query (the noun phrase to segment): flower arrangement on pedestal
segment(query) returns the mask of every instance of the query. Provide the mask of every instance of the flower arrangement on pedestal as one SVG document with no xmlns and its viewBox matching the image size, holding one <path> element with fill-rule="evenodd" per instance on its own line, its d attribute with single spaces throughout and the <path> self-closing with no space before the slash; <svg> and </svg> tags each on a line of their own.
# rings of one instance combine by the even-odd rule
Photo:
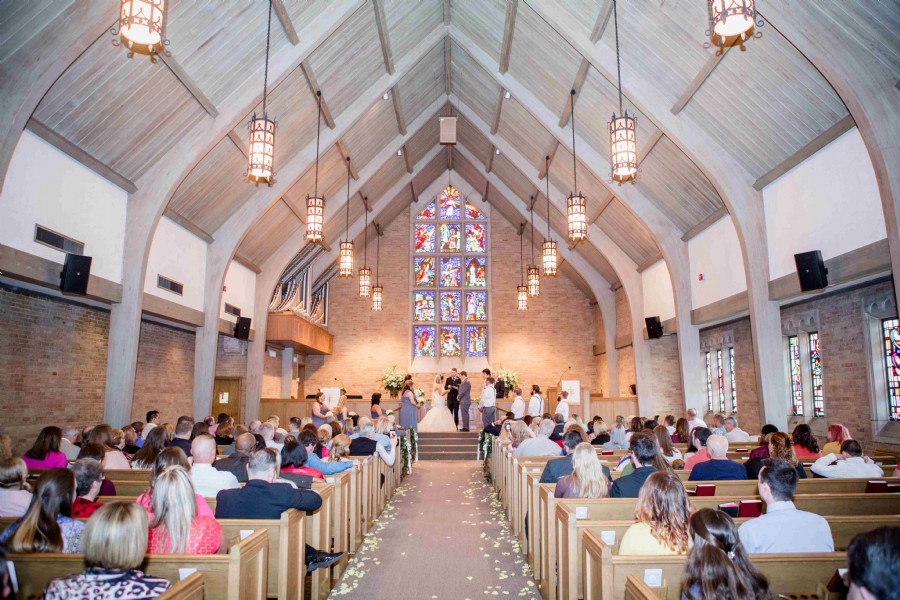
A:
<svg viewBox="0 0 900 600">
<path fill-rule="evenodd" d="M 380 380 L 384 389 L 387 390 L 392 398 L 397 397 L 403 386 L 405 374 L 396 365 L 383 372 Z"/>
<path fill-rule="evenodd" d="M 515 389 L 518 384 L 518 376 L 514 371 L 507 369 L 499 368 L 497 372 L 497 378 L 504 382 L 506 392 L 507 396 L 511 391 Z"/>
</svg>

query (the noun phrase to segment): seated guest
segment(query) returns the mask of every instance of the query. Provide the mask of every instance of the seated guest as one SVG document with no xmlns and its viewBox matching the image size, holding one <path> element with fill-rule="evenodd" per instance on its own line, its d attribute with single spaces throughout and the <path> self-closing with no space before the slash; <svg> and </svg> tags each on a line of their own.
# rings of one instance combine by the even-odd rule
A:
<svg viewBox="0 0 900 600">
<path fill-rule="evenodd" d="M 841 445 L 845 440 L 853 439 L 847 427 L 842 424 L 835 423 L 828 426 L 827 434 L 828 441 L 821 450 L 823 456 L 833 453 L 840 454 L 841 450 Z"/>
<path fill-rule="evenodd" d="M 290 474 L 303 475 L 319 479 L 323 479 L 323 473 L 317 469 L 307 466 L 308 454 L 303 444 L 295 439 L 283 444 L 280 454 L 280 472 L 284 474 Z"/>
<path fill-rule="evenodd" d="M 577 446 L 572 454 L 572 462 L 573 470 L 571 474 L 562 477 L 557 481 L 554 496 L 558 498 L 605 498 L 609 492 L 609 480 L 604 473 L 602 464 L 599 460 L 593 447 L 586 443 L 582 443 Z"/>
<path fill-rule="evenodd" d="M 62 430 L 54 426 L 49 426 L 42 429 L 31 448 L 22 457 L 28 468 L 33 469 L 65 468 L 68 462 L 65 454 L 60 451 L 60 446 L 62 435 Z"/>
<path fill-rule="evenodd" d="M 738 531 L 731 517 L 724 512 L 704 507 L 690 516 L 690 532 L 693 543 L 685 567 L 685 573 L 682 580 L 682 598 L 689 600 L 704 600 L 718 598 L 757 600 L 772 598 L 767 579 L 753 565 L 738 536 Z"/>
<path fill-rule="evenodd" d="M 796 426 L 792 433 L 792 438 L 795 455 L 799 461 L 813 459 L 817 459 L 821 457 L 819 446 L 816 438 L 809 425 L 802 423 Z"/>
<path fill-rule="evenodd" d="M 740 538 L 747 552 L 753 554 L 834 552 L 834 544 L 829 524 L 823 517 L 812 513 L 797 510 L 792 500 L 798 481 L 797 472 L 794 466 L 788 461 L 776 458 L 769 458 L 764 460 L 764 466 L 759 475 L 758 488 L 760 497 L 766 505 L 766 514 L 749 520 L 740 526 L 739 531 Z"/>
<path fill-rule="evenodd" d="M 84 558 L 88 568 L 81 573 L 53 579 L 48 585 L 44 594 L 45 600 L 134 600 L 157 597 L 171 586 L 168 580 L 145 574 L 138 569 L 144 560 L 148 539 L 148 519 L 145 512 L 132 503 L 115 502 L 104 505 L 88 522 L 83 533 Z"/>
<path fill-rule="evenodd" d="M 218 436 L 219 429 L 223 424 L 233 425 L 233 419 L 226 413 L 219 413 L 214 423 L 212 421 L 212 417 L 207 417 L 208 433 L 214 437 Z"/>
<path fill-rule="evenodd" d="M 724 425 L 725 423 L 725 416 L 722 414 L 715 414 L 713 417 L 713 425 L 710 429 L 713 435 L 723 435 L 727 432 Z"/>
<path fill-rule="evenodd" d="M 319 438 L 319 442 L 321 449 L 321 456 L 323 459 L 327 459 L 329 454 L 331 439 L 333 434 L 333 430 L 330 423 L 326 423 L 325 425 L 319 427 L 317 431 Z"/>
<path fill-rule="evenodd" d="M 751 441 L 748 433 L 739 428 L 736 418 L 733 416 L 729 416 L 724 421 L 725 438 L 731 443 L 745 443 Z"/>
<path fill-rule="evenodd" d="M 0 543 L 5 543 L 9 551 L 15 553 L 55 552 L 78 553 L 82 551 L 81 538 L 85 523 L 72 518 L 72 506 L 75 495 L 75 476 L 70 470 L 62 468 L 49 469 L 41 475 L 35 484 L 31 503 L 25 514 L 0 534 Z"/>
<path fill-rule="evenodd" d="M 289 420 L 289 425 L 288 434 L 294 436 L 296 439 L 302 427 L 302 420 L 298 417 L 291 417 Z"/>
<path fill-rule="evenodd" d="M 166 468 L 157 478 L 153 486 L 152 502 L 153 516 L 150 523 L 147 548 L 147 553 L 184 554 L 216 554 L 220 548 L 226 548 L 221 528 L 215 518 L 198 515 L 196 495 L 188 471 L 178 465 Z"/>
<path fill-rule="evenodd" d="M 191 466 L 183 452 L 180 449 L 172 447 L 166 449 L 158 455 L 151 472 L 150 485 L 147 490 L 137 497 L 136 503 L 141 506 L 147 511 L 150 518 L 153 519 L 152 497 L 155 483 L 161 473 L 171 466 L 178 466 L 182 468 L 186 471 L 190 472 Z M 214 514 L 205 498 L 195 492 L 195 498 L 198 516 L 203 516 L 214 517 Z"/>
<path fill-rule="evenodd" d="M 352 440 L 350 447 L 350 456 L 367 456 L 376 454 L 389 466 L 393 466 L 395 459 L 398 440 L 394 434 L 391 435 L 391 446 L 389 450 L 385 450 L 383 446 L 374 439 L 375 434 L 374 427 L 370 419 L 367 423 L 361 417 L 359 437 Z"/>
<path fill-rule="evenodd" d="M 163 427 L 155 427 L 147 434 L 144 444 L 139 452 L 132 458 L 131 469 L 139 469 L 148 470 L 152 468 L 158 455 L 166 448 L 170 439 L 167 430 Z"/>
<path fill-rule="evenodd" d="M 72 516 L 76 518 L 88 518 L 96 512 L 103 504 L 96 501 L 102 485 L 103 477 L 101 465 L 96 460 L 88 459 L 80 459 L 73 464 L 72 469 L 76 482 L 76 497 L 73 504 Z"/>
<path fill-rule="evenodd" d="M 145 440 L 151 431 L 159 425 L 161 421 L 159 411 L 151 410 L 146 413 L 146 424 L 143 430 L 143 436 Z"/>
<path fill-rule="evenodd" d="M 236 488 L 240 486 L 236 476 L 229 472 L 216 469 L 212 466 L 216 456 L 216 446 L 215 439 L 208 434 L 201 434 L 195 438 L 191 444 L 191 453 L 193 460 L 190 475 L 196 493 L 204 497 L 215 497 L 220 490 Z"/>
<path fill-rule="evenodd" d="M 380 443 L 387 450 L 389 450 L 392 442 L 391 439 L 391 434 L 394 430 L 394 426 L 390 420 L 386 418 L 377 420 L 373 423 L 374 431 L 373 439 Z M 351 440 L 354 439 L 351 434 Z"/>
<path fill-rule="evenodd" d="M 631 419 L 629 431 L 626 433 L 625 438 L 626 443 L 630 443 L 630 439 L 635 433 L 639 433 L 643 431 L 644 427 L 645 419 L 639 416 L 636 416 Z"/>
<path fill-rule="evenodd" d="M 203 421 L 194 422 L 191 430 L 190 437 L 191 440 L 200 435 L 209 433 L 208 429 L 208 425 Z"/>
<path fill-rule="evenodd" d="M 688 430 L 689 432 L 696 428 L 708 428 L 706 422 L 702 419 L 698 418 L 697 414 L 697 410 L 693 408 L 689 408 L 686 412 L 686 419 L 688 422 Z"/>
<path fill-rule="evenodd" d="M 240 436 L 246 433 L 249 433 L 249 429 L 244 425 L 238 424 L 233 426 L 232 435 L 232 440 L 229 445 L 224 448 L 219 454 L 227 456 L 232 454 L 235 450 L 235 440 Z"/>
<path fill-rule="evenodd" d="M 556 413 L 553 417 L 554 425 L 554 429 L 552 433 L 549 438 L 550 440 L 555 442 L 562 439 L 564 433 L 565 425 L 565 419 L 562 414 Z"/>
<path fill-rule="evenodd" d="M 261 424 L 259 428 L 259 435 L 261 435 L 267 447 L 270 447 L 280 451 L 283 444 L 278 443 L 274 441 L 275 431 L 275 426 L 270 422 L 268 421 Z"/>
<path fill-rule="evenodd" d="M 350 457 L 349 450 L 350 445 L 352 442 L 348 436 L 344 434 L 340 434 L 332 438 L 332 444 L 328 459 L 328 462 L 354 462 Z"/>
<path fill-rule="evenodd" d="M 679 478 L 671 473 L 656 472 L 650 474 L 640 491 L 635 511 L 635 518 L 637 522 L 628 528 L 622 538 L 618 554 L 623 555 L 673 555 L 686 553 L 688 546 L 688 523 L 691 510 L 685 489 Z M 650 436 L 643 434 L 632 438 L 650 440 Z"/>
<path fill-rule="evenodd" d="M 815 474 L 828 478 L 851 478 L 884 477 L 883 468 L 863 455 L 862 449 L 858 441 L 850 439 L 841 443 L 840 456 L 831 453 L 816 460 L 811 469 Z"/>
<path fill-rule="evenodd" d="M 311 490 L 295 489 L 284 483 L 275 483 L 277 476 L 277 455 L 274 449 L 268 448 L 252 452 L 248 466 L 249 480 L 243 488 L 223 491 L 217 495 L 216 519 L 280 519 L 282 512 L 291 508 L 307 512 L 318 510 L 322 504 L 321 496 Z M 327 567 L 340 560 L 344 553 L 333 553 L 321 552 L 306 544 L 305 562 L 308 572 L 323 567 Z"/>
<path fill-rule="evenodd" d="M 136 440 L 135 445 L 139 448 L 143 447 L 144 439 L 143 433 L 144 427 L 144 423 L 140 421 L 136 421 L 131 424 L 131 426 L 134 430 L 136 434 Z"/>
<path fill-rule="evenodd" d="M 611 449 L 625 448 L 629 446 L 625 440 L 627 433 L 627 429 L 625 425 L 625 418 L 620 415 L 616 417 L 616 422 L 610 431 L 610 441 L 606 444 L 604 444 L 604 448 Z"/>
<path fill-rule="evenodd" d="M 708 428 L 699 428 L 693 429 L 690 436 L 691 444 L 697 450 L 694 454 L 686 458 L 684 468 L 686 470 L 692 470 L 698 464 L 710 460 L 706 446 L 708 438 L 712 435 Z"/>
<path fill-rule="evenodd" d="M 528 427 L 523 421 L 508 421 L 509 432 L 511 444 L 511 448 L 517 449 L 520 444 L 525 441 L 532 438 L 532 433 Z"/>
<path fill-rule="evenodd" d="M 898 588 L 897 575 L 900 570 L 900 526 L 882 526 L 854 536 L 848 548 L 847 555 L 850 586 L 848 600 L 896 600 Z"/>
<path fill-rule="evenodd" d="M 688 428 L 688 420 L 682 417 L 676 421 L 675 432 L 671 437 L 673 443 L 682 443 L 687 444 L 690 440 L 690 432 Z"/>
<path fill-rule="evenodd" d="M 653 429 L 661 454 L 667 463 L 671 464 L 677 461 L 683 461 L 683 457 L 681 452 L 673 446 L 671 439 L 666 426 L 660 425 Z"/>
<path fill-rule="evenodd" d="M 552 434 L 556 424 L 551 419 L 543 419 L 539 425 L 537 435 L 533 437 L 523 440 L 515 449 L 515 456 L 552 456 L 559 457 L 562 453 L 560 447 L 548 438 Z"/>
<path fill-rule="evenodd" d="M 613 483 L 610 493 L 610 497 L 617 498 L 637 498 L 643 485 L 647 480 L 657 469 L 654 465 L 659 453 L 659 448 L 654 435 L 646 432 L 640 432 L 633 435 L 629 443 L 630 453 L 630 460 L 634 468 L 633 473 L 621 477 Z"/>
<path fill-rule="evenodd" d="M 802 465 L 798 464 L 793 453 L 793 445 L 790 437 L 787 433 L 775 432 L 768 435 L 768 457 L 783 459 L 794 465 L 800 479 L 806 479 L 807 475 L 805 470 Z M 747 479 L 756 480 L 764 464 L 765 458 L 754 458 L 747 459 L 744 465 L 747 473 Z"/>
<path fill-rule="evenodd" d="M 773 433 L 778 433 L 778 429 L 775 425 L 767 424 L 762 427 L 758 448 L 753 449 L 750 453 L 750 458 L 765 458 L 769 457 L 769 449 L 768 436 Z"/>
<path fill-rule="evenodd" d="M 233 434 L 234 428 L 230 423 L 227 422 L 218 424 L 214 438 L 217 445 L 228 446 L 234 442 L 234 438 Z"/>
<path fill-rule="evenodd" d="M 607 443 L 611 440 L 606 423 L 601 420 L 603 419 L 594 419 L 592 428 L 594 436 L 591 441 L 591 445 L 599 445 L 601 446 Z"/>
<path fill-rule="evenodd" d="M 563 438 L 563 445 L 562 449 L 564 456 L 561 458 L 551 460 L 547 462 L 540 477 L 540 483 L 556 483 L 562 477 L 571 474 L 573 469 L 572 460 L 573 460 L 572 453 L 577 446 L 583 442 L 582 434 L 577 431 L 569 431 Z M 607 467 L 603 465 L 603 471 L 606 478 L 611 481 L 611 476 Z"/>
<path fill-rule="evenodd" d="M 674 416 L 670 414 L 665 416 L 662 425 L 665 426 L 670 437 L 676 433 L 676 420 Z"/>
<path fill-rule="evenodd" d="M 61 437 L 59 450 L 64 454 L 65 454 L 68 461 L 73 461 L 77 459 L 77 456 L 80 449 L 75 443 L 77 440 L 79 433 L 78 428 L 68 427 L 62 430 L 62 437 Z"/>
<path fill-rule="evenodd" d="M 92 431 L 89 438 L 89 443 L 96 443 L 102 445 L 106 452 L 106 459 L 104 465 L 104 470 L 126 470 L 130 469 L 130 462 L 123 452 L 114 445 L 113 429 L 108 424 L 102 424 L 95 427 Z"/>
<path fill-rule="evenodd" d="M 101 470 L 105 469 L 105 464 L 108 454 L 102 445 L 94 443 L 84 443 L 78 455 L 78 460 L 87 459 L 91 459 L 99 463 Z M 116 496 L 116 491 L 115 486 L 111 480 L 104 478 L 101 485 L 99 495 L 104 496 Z"/>
<path fill-rule="evenodd" d="M 353 463 L 333 462 L 325 462 L 314 453 L 315 448 L 318 443 L 318 436 L 307 430 L 301 431 L 297 439 L 307 452 L 307 458 L 304 464 L 308 467 L 317 470 L 324 475 L 332 475 L 351 468 Z M 353 440 L 351 438 L 351 450 Z"/>
<path fill-rule="evenodd" d="M 28 475 L 28 468 L 21 458 L 12 457 L 0 460 L 0 517 L 21 517 L 26 513 L 31 503 L 32 495 L 27 479 Z"/>
<path fill-rule="evenodd" d="M 250 453 L 255 449 L 256 443 L 255 437 L 249 433 L 243 433 L 235 441 L 235 448 L 233 453 L 223 458 L 215 460 L 211 465 L 216 469 L 220 471 L 226 471 L 235 476 L 238 482 L 242 483 L 247 481 L 247 475 L 246 466 L 249 460 Z M 228 425 L 222 425 L 219 429 L 220 431 Z"/>
<path fill-rule="evenodd" d="M 191 438 L 193 430 L 193 424 L 188 421 L 181 421 L 176 425 L 174 437 L 168 444 L 171 447 L 175 447 L 179 448 L 184 452 L 186 456 L 191 456 Z"/>
<path fill-rule="evenodd" d="M 689 481 L 746 480 L 746 470 L 742 464 L 727 458 L 728 440 L 722 435 L 711 435 L 707 440 L 707 452 L 710 460 L 695 465 L 690 474 Z"/>
<path fill-rule="evenodd" d="M 141 449 L 137 444 L 137 433 L 132 425 L 126 425 L 122 430 L 124 443 L 121 449 L 126 455 L 128 457 L 132 457 Z"/>
</svg>

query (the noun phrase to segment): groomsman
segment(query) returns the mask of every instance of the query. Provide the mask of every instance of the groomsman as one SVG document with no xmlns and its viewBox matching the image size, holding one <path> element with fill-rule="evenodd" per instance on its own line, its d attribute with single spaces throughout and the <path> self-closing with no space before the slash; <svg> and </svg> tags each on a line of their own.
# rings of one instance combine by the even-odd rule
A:
<svg viewBox="0 0 900 600">
<path fill-rule="evenodd" d="M 458 407 L 462 423 L 462 427 L 460 431 L 465 432 L 469 432 L 469 422 L 470 418 L 469 414 L 471 403 L 471 383 L 468 379 L 466 371 L 461 371 L 461 381 L 458 394 Z"/>
<path fill-rule="evenodd" d="M 455 424 L 459 426 L 459 390 L 462 379 L 458 376 L 456 368 L 452 368 L 449 375 L 446 379 L 445 384 L 445 390 L 447 390 L 447 405 L 453 416 Z"/>
</svg>

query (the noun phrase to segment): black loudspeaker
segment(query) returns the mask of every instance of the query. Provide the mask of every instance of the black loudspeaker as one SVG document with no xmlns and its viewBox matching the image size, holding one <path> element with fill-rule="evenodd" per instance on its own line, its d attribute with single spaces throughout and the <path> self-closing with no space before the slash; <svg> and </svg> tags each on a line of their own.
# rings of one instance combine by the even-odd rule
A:
<svg viewBox="0 0 900 600">
<path fill-rule="evenodd" d="M 243 340 L 249 339 L 250 330 L 251 326 L 251 318 L 247 317 L 238 317 L 236 322 L 234 334 L 235 338 Z"/>
<path fill-rule="evenodd" d="M 825 267 L 821 251 L 817 250 L 794 255 L 797 272 L 802 292 L 822 289 L 826 288 L 828 284 L 827 275 L 828 271 Z"/>
<path fill-rule="evenodd" d="M 60 290 L 65 293 L 85 295 L 87 290 L 92 260 L 93 257 L 69 254 L 66 254 L 63 269 L 60 274 Z"/>
<path fill-rule="evenodd" d="M 646 329 L 647 329 L 649 339 L 657 339 L 663 337 L 663 328 L 659 316 L 655 316 L 653 317 L 645 318 Z"/>
</svg>

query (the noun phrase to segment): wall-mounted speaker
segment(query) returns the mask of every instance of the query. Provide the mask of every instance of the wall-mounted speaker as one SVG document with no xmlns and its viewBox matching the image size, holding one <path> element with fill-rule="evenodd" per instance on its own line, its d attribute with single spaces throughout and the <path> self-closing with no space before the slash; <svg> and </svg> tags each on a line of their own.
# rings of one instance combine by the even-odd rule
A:
<svg viewBox="0 0 900 600">
<path fill-rule="evenodd" d="M 657 316 L 645 318 L 646 329 L 647 329 L 649 339 L 657 339 L 663 337 L 663 328 L 659 317 Z"/>
<path fill-rule="evenodd" d="M 249 339 L 249 337 L 251 326 L 251 318 L 247 317 L 238 317 L 235 327 L 234 333 L 234 337 L 238 339 L 245 340 Z"/>
<path fill-rule="evenodd" d="M 827 287 L 828 283 L 827 276 L 828 271 L 825 267 L 821 251 L 815 250 L 794 255 L 796 267 L 801 289 L 803 292 L 823 289 Z"/>
<path fill-rule="evenodd" d="M 92 261 L 92 257 L 72 254 L 66 254 L 63 268 L 60 274 L 60 290 L 65 293 L 84 295 L 86 294 L 89 280 Z"/>
<path fill-rule="evenodd" d="M 439 117 L 440 127 L 440 145 L 455 145 L 457 142 L 457 117 Z"/>
</svg>

